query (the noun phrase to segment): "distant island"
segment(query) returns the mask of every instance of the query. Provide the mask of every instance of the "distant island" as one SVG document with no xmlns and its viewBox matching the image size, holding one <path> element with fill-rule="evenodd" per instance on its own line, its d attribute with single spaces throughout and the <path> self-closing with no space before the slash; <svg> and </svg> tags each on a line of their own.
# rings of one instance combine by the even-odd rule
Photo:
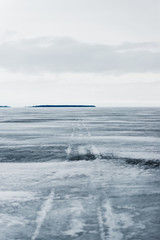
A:
<svg viewBox="0 0 160 240">
<path fill-rule="evenodd" d="M 97 107 L 94 105 L 34 105 L 36 106 L 32 106 L 30 107 L 36 108 L 41 107 L 45 108 L 50 107 Z"/>
<path fill-rule="evenodd" d="M 11 106 L 0 106 L 0 108 L 9 108 Z"/>
</svg>

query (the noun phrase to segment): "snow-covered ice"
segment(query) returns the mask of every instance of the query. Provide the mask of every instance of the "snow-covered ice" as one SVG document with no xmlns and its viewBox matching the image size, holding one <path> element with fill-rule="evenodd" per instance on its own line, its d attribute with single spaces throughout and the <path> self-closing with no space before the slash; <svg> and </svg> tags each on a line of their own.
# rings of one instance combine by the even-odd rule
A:
<svg viewBox="0 0 160 240">
<path fill-rule="evenodd" d="M 0 132 L 0 240 L 48 240 L 52 239 L 67 240 L 71 239 L 86 240 L 138 240 L 160 240 L 160 224 L 159 220 L 160 212 L 160 152 L 159 148 L 160 136 L 160 108 L 87 108 L 83 109 L 73 108 L 36 109 L 28 108 L 24 109 L 1 109 Z"/>
</svg>

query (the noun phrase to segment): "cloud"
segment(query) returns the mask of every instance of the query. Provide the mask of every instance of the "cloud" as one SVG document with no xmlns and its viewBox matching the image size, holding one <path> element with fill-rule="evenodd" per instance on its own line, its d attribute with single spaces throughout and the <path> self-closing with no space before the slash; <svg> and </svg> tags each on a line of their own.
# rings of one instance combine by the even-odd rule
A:
<svg viewBox="0 0 160 240">
<path fill-rule="evenodd" d="M 91 44 L 77 41 L 71 38 L 64 37 L 60 38 L 46 37 L 38 37 L 36 38 L 25 39 L 6 41 L 0 44 L 0 68 L 8 71 L 26 73 L 24 74 L 52 72 L 62 73 L 66 72 L 81 73 L 96 73 L 115 74 L 138 73 L 148 73 L 146 72 L 156 73 L 160 72 L 160 43 L 126 43 L 119 45 Z"/>
</svg>

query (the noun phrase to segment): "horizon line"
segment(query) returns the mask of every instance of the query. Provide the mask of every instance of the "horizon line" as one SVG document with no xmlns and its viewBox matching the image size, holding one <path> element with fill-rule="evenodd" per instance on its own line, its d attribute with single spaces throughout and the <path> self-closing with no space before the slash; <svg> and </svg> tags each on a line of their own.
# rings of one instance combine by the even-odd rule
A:
<svg viewBox="0 0 160 240">
<path fill-rule="evenodd" d="M 63 107 L 61 106 L 68 107 L 94 107 L 99 108 L 97 107 L 108 108 L 160 108 L 160 105 L 139 105 L 141 106 L 133 105 L 125 105 L 127 106 L 121 105 L 109 105 L 111 106 L 107 105 L 80 105 L 76 104 L 78 105 L 52 105 L 46 104 L 48 105 L 37 105 L 25 106 L 27 105 L 19 106 L 15 106 L 5 105 L 1 106 L 0 104 L 0 108 L 40 108 L 40 107 L 44 108 L 59 107 Z"/>
</svg>

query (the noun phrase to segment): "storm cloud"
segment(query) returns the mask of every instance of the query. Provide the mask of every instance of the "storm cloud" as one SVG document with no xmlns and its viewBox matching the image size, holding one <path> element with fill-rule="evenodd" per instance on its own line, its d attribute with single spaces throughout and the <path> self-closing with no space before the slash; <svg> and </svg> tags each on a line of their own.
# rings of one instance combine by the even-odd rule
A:
<svg viewBox="0 0 160 240">
<path fill-rule="evenodd" d="M 160 44 L 155 42 L 143 43 L 125 43 L 118 45 L 92 44 L 83 42 L 80 42 L 68 37 L 57 38 L 51 37 L 38 37 L 36 38 L 31 38 L 1 42 L 0 47 L 0 68 L 5 69 L 8 71 L 27 73 L 56 72 L 62 72 L 93 73 L 95 72 L 108 74 L 143 73 L 148 73 L 146 72 L 156 73 L 160 72 Z"/>
</svg>

